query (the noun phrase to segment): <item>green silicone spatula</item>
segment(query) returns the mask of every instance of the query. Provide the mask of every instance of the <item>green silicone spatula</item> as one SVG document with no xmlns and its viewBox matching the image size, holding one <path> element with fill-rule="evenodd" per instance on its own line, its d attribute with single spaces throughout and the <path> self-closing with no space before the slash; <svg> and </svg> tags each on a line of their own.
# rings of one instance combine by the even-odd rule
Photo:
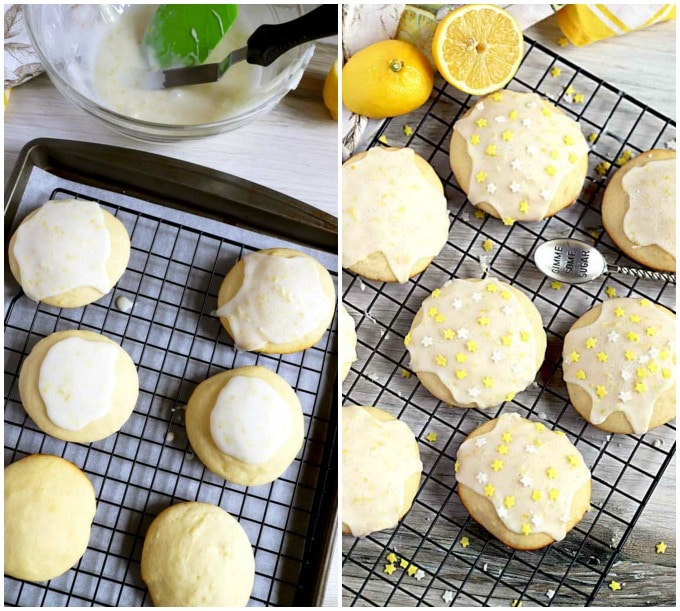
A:
<svg viewBox="0 0 680 611">
<path fill-rule="evenodd" d="M 165 4 L 159 6 L 145 31 L 143 38 L 143 46 L 150 50 L 153 58 L 157 61 L 160 68 L 179 67 L 188 67 L 203 63 L 235 21 L 238 14 L 238 4 Z"/>
</svg>

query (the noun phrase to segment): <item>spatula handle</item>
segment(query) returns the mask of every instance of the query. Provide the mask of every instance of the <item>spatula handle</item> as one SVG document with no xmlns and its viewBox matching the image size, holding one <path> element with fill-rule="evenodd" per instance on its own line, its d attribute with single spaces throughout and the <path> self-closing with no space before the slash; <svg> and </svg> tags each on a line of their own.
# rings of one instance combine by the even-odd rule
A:
<svg viewBox="0 0 680 611">
<path fill-rule="evenodd" d="M 284 53 L 293 48 L 307 42 L 333 35 L 338 33 L 338 4 L 323 4 L 305 15 L 285 23 L 274 25 L 265 24 L 257 28 L 247 41 L 248 52 L 247 63 L 268 66 Z"/>
</svg>

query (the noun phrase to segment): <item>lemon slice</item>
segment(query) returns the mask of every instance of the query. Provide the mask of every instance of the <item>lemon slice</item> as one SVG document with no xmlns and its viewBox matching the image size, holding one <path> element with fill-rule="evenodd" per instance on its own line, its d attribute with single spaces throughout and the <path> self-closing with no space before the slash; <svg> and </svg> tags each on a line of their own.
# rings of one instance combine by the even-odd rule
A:
<svg viewBox="0 0 680 611">
<path fill-rule="evenodd" d="M 507 11 L 492 5 L 466 5 L 449 13 L 439 24 L 435 33 L 432 46 L 432 55 L 438 70 L 447 82 L 466 93 L 476 95 L 483 95 L 499 89 L 506 85 L 517 71 L 523 56 L 523 37 L 521 29 L 513 17 Z"/>
<path fill-rule="evenodd" d="M 409 43 L 413 45 L 423 53 L 430 63 L 433 69 L 437 69 L 432 56 L 432 44 L 437 25 L 436 17 L 430 11 L 414 6 L 407 5 L 404 10 L 401 16 L 396 33 L 395 38 Z"/>
</svg>

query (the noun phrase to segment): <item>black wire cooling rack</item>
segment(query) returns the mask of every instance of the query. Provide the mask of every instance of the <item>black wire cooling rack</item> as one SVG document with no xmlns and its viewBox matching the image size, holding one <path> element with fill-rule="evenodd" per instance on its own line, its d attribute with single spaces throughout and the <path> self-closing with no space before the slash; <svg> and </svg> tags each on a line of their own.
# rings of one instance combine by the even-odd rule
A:
<svg viewBox="0 0 680 611">
<path fill-rule="evenodd" d="M 564 334 L 582 313 L 613 295 L 649 298 L 674 310 L 675 285 L 640 280 L 630 276 L 608 276 L 584 285 L 558 285 L 543 277 L 529 260 L 532 249 L 546 240 L 558 237 L 573 237 L 594 243 L 610 263 L 638 266 L 624 257 L 602 230 L 599 202 L 606 183 L 627 149 L 636 154 L 675 139 L 675 123 L 535 42 L 525 38 L 525 58 L 509 89 L 536 92 L 548 98 L 569 116 L 579 121 L 585 136 L 593 135 L 589 174 L 578 202 L 547 221 L 504 226 L 497 220 L 475 212 L 451 174 L 448 149 L 453 124 L 476 101 L 438 80 L 431 101 L 422 109 L 405 117 L 385 122 L 370 145 L 410 146 L 428 160 L 444 182 L 451 218 L 449 240 L 440 256 L 423 272 L 404 285 L 367 282 L 350 273 L 343 272 L 344 304 L 357 323 L 358 359 L 345 382 L 344 404 L 382 406 L 409 424 L 418 439 L 425 472 L 413 506 L 396 529 L 361 538 L 343 537 L 343 605 L 348 606 L 474 606 L 559 605 L 588 606 L 594 603 L 621 550 L 675 452 L 675 423 L 669 423 L 643 436 L 611 436 L 587 424 L 571 407 L 561 371 L 561 347 Z M 424 298 L 451 277 L 479 277 L 487 266 L 490 274 L 526 292 L 542 314 L 548 338 L 546 358 L 533 386 L 496 410 L 466 410 L 447 407 L 429 394 L 410 373 L 403 340 Z M 465 437 L 477 427 L 502 412 L 516 412 L 525 417 L 544 420 L 552 428 L 564 431 L 580 450 L 593 473 L 592 509 L 562 542 L 537 551 L 521 552 L 505 547 L 471 519 L 458 498 L 454 473 L 455 453 Z M 390 552 L 421 569 L 416 576 L 399 567 L 389 575 L 384 570 Z M 583 93 L 583 103 L 574 103 L 573 93 Z M 428 433 L 437 433 L 437 441 L 428 440 Z M 665 527 L 659 523 L 660 538 Z"/>
<path fill-rule="evenodd" d="M 32 583 L 5 577 L 5 606 L 149 606 L 153 605 L 139 573 L 143 536 L 154 517 L 164 508 L 176 502 L 197 500 L 218 505 L 236 517 L 247 533 L 255 552 L 256 573 L 251 606 L 293 605 L 303 583 L 318 579 L 318 563 L 311 566 L 306 545 L 317 532 L 318 493 L 331 470 L 337 469 L 330 458 L 337 423 L 331 400 L 335 392 L 335 323 L 314 348 L 288 355 L 266 355 L 233 350 L 216 317 L 211 315 L 222 278 L 238 259 L 257 248 L 122 206 L 96 200 L 124 223 L 131 236 L 132 252 L 127 270 L 110 295 L 81 309 L 59 309 L 38 304 L 21 295 L 12 300 L 5 317 L 5 465 L 35 452 L 62 456 L 82 468 L 95 486 L 98 505 L 87 552 L 73 569 L 46 583 Z M 292 385 L 303 406 L 306 435 L 300 455 L 280 478 L 268 485 L 247 488 L 230 484 L 206 469 L 190 450 L 183 424 L 183 409 L 197 383 L 220 371 L 256 363 L 279 373 Z M 43 434 L 23 411 L 18 394 L 18 375 L 22 361 L 40 339 L 56 330 L 83 329 L 101 332 L 120 343 L 138 367 L 141 393 L 134 412 L 120 432 L 93 444 L 66 443 Z M 135 303 L 129 314 L 116 309 L 114 301 L 123 294 Z M 51 199 L 82 197 L 79 193 L 57 188 Z M 222 236 L 230 236 L 230 227 L 225 224 Z"/>
</svg>

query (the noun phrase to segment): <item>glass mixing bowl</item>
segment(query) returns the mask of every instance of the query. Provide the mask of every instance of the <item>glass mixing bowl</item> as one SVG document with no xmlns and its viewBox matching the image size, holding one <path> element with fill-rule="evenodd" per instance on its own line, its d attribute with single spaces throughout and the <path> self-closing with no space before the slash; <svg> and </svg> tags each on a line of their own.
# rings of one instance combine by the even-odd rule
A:
<svg viewBox="0 0 680 611">
<path fill-rule="evenodd" d="M 218 121 L 201 124 L 183 125 L 142 120 L 114 111 L 96 90 L 94 77 L 98 46 L 120 17 L 135 5 L 51 5 L 25 4 L 24 8 L 28 34 L 53 84 L 68 99 L 115 130 L 128 136 L 148 141 L 168 142 L 205 137 L 238 128 L 269 112 L 286 94 L 297 86 L 314 52 L 314 45 L 309 42 L 287 52 L 266 68 L 259 68 L 256 99 L 243 107 L 238 107 Z M 244 18 L 253 32 L 261 24 L 285 22 L 304 14 L 301 5 L 244 5 L 239 6 L 239 19 Z M 229 78 L 229 72 L 222 78 Z"/>
</svg>

